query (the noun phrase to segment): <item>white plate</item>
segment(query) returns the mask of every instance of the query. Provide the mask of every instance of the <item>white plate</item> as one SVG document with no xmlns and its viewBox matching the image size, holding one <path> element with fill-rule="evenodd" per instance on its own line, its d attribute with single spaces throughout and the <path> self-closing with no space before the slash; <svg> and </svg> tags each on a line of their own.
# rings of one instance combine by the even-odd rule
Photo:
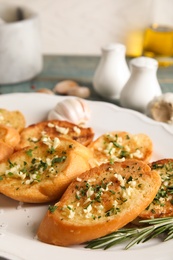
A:
<svg viewBox="0 0 173 260">
<path fill-rule="evenodd" d="M 128 250 L 124 250 L 124 245 L 120 245 L 112 248 L 106 251 L 102 250 L 96 250 L 86 249 L 82 246 L 77 246 L 66 248 L 46 244 L 37 240 L 35 236 L 37 228 L 47 209 L 48 205 L 41 205 L 21 204 L 0 194 L 0 257 L 8 257 L 13 260 L 23 259 L 26 260 L 68 259 L 83 260 L 94 259 L 105 260 L 106 258 L 110 260 L 120 259 L 137 260 L 144 260 L 149 259 L 156 260 L 171 260 L 173 251 L 172 246 L 172 241 L 164 242 L 154 239 L 144 244 L 136 246 Z M 173 130 L 165 124 L 161 124 L 156 122 L 137 112 L 120 108 L 114 105 L 108 103 L 102 102 L 86 101 L 91 109 L 91 117 L 88 123 L 95 131 L 96 137 L 106 132 L 116 130 L 124 130 L 133 133 L 145 133 L 152 139 L 154 146 L 153 160 L 173 157 Z M 0 108 L 5 108 L 11 110 L 21 110 L 25 116 L 27 121 L 27 125 L 46 119 L 48 111 L 54 107 L 58 102 L 67 97 L 62 97 L 36 93 L 18 93 L 14 94 L 0 95 Z"/>
</svg>

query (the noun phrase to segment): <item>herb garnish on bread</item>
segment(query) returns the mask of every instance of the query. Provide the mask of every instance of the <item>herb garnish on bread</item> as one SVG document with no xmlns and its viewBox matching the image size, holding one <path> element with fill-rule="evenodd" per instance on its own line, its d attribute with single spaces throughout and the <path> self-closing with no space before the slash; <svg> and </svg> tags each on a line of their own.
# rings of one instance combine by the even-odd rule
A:
<svg viewBox="0 0 173 260">
<path fill-rule="evenodd" d="M 61 246 L 65 246 L 82 243 L 105 235 L 117 230 L 133 220 L 149 205 L 154 198 L 160 186 L 161 182 L 159 174 L 155 171 L 151 171 L 150 167 L 145 163 L 141 161 L 129 159 L 123 162 L 115 162 L 114 164 L 106 163 L 92 169 L 83 173 L 71 183 L 63 195 L 59 202 L 49 208 L 44 218 L 41 223 L 37 233 L 38 239 L 44 242 Z"/>
<path fill-rule="evenodd" d="M 163 159 L 150 163 L 152 164 L 149 164 L 152 170 L 153 171 L 157 171 L 161 178 L 161 185 L 157 193 L 157 194 L 152 202 L 140 215 L 140 217 L 146 219 L 150 218 L 173 217 L 173 159 Z"/>
<path fill-rule="evenodd" d="M 51 120 L 47 121 L 39 122 L 26 127 L 21 133 L 21 138 L 20 142 L 18 146 L 16 146 L 16 150 L 18 150 L 27 146 L 32 146 L 39 142 L 42 138 L 42 137 L 46 135 L 50 137 L 50 138 L 54 138 L 60 136 L 64 136 L 72 139 L 86 146 L 90 144 L 90 143 L 93 139 L 94 135 L 92 128 L 88 127 L 82 127 L 66 121 L 54 120 Z"/>
<path fill-rule="evenodd" d="M 105 133 L 99 137 L 89 145 L 89 147 L 92 151 L 94 153 L 94 157 L 97 163 L 99 164 L 107 162 L 122 161 L 126 159 L 136 159 L 144 161 L 149 162 L 150 159 L 153 151 L 153 145 L 151 140 L 147 135 L 143 134 L 131 134 L 127 132 L 114 131 L 114 132 Z"/>
<path fill-rule="evenodd" d="M 59 198 L 73 179 L 75 178 L 84 171 L 90 169 L 90 159 L 92 159 L 92 154 L 88 148 L 73 140 L 59 137 L 46 144 L 40 143 L 34 146 L 24 148 L 12 154 L 8 159 L 4 160 L 0 163 L 0 193 L 22 202 L 38 203 L 51 201 Z"/>
</svg>

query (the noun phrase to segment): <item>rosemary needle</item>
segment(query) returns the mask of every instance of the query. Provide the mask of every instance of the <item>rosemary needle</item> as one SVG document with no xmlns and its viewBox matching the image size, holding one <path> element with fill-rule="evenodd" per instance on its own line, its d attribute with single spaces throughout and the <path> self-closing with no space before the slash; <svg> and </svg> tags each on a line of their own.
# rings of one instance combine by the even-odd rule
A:
<svg viewBox="0 0 173 260">
<path fill-rule="evenodd" d="M 128 249 L 137 244 L 142 243 L 143 243 L 162 234 L 164 235 L 164 237 L 163 241 L 167 241 L 171 239 L 173 239 L 173 217 L 166 217 L 164 218 L 159 218 L 139 221 L 139 223 L 148 224 L 148 225 L 143 227 L 137 228 L 123 228 L 119 230 L 100 238 L 91 241 L 84 247 L 86 248 L 97 249 L 102 248 L 106 250 L 107 249 L 111 247 L 126 241 L 130 241 L 125 247 L 125 249 Z"/>
</svg>

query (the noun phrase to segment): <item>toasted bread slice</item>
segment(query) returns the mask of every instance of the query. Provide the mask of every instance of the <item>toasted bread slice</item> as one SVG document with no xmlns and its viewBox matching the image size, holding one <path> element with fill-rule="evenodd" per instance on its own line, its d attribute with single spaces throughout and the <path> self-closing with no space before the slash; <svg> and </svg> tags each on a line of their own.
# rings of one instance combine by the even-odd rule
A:
<svg viewBox="0 0 173 260">
<path fill-rule="evenodd" d="M 17 145 L 18 145 L 19 141 L 20 141 L 20 137 L 19 132 L 15 129 L 14 128 L 3 125 L 0 124 L 0 141 L 1 141 L 9 145 L 10 146 L 14 147 L 13 148 Z"/>
<path fill-rule="evenodd" d="M 94 157 L 97 163 L 99 164 L 107 162 L 122 161 L 126 159 L 136 159 L 141 160 L 147 162 L 150 160 L 153 150 L 153 145 L 151 140 L 147 135 L 143 134 L 131 134 L 127 132 L 119 132 L 115 131 L 113 132 L 107 133 L 99 137 L 88 146 L 92 151 L 94 153 Z"/>
<path fill-rule="evenodd" d="M 106 163 L 92 169 L 82 174 L 75 180 L 71 183 L 58 203 L 49 208 L 45 216 L 40 225 L 37 233 L 38 239 L 44 242 L 61 246 L 65 246 L 83 243 L 110 233 L 122 227 L 137 217 L 154 198 L 160 186 L 161 181 L 158 173 L 151 170 L 147 164 L 141 161 L 129 159 L 123 162 L 116 162 L 113 164 Z"/>
<path fill-rule="evenodd" d="M 145 219 L 154 218 L 169 217 L 173 217 L 173 159 L 163 159 L 151 163 L 150 166 L 153 172 L 157 171 L 158 173 L 161 177 L 161 185 L 158 192 L 156 196 L 152 202 L 139 216 L 141 218 Z"/>
<path fill-rule="evenodd" d="M 1 161 L 7 158 L 12 154 L 13 154 L 14 150 L 14 148 L 6 143 L 5 143 L 0 140 L 0 161 Z"/>
<path fill-rule="evenodd" d="M 48 146 L 40 143 L 33 147 L 26 147 L 12 154 L 8 159 L 1 162 L 0 165 L 0 193 L 19 201 L 33 203 L 39 203 L 51 201 L 60 198 L 60 197 L 72 180 L 84 171 L 90 169 L 89 161 L 92 157 L 92 154 L 88 148 L 73 140 L 61 137 L 53 140 L 53 143 Z"/>
<path fill-rule="evenodd" d="M 0 111 L 0 124 L 5 125 L 9 127 L 15 128 L 18 132 L 22 132 L 20 131 L 25 127 L 26 123 L 24 115 L 20 111 L 16 110 L 17 111 L 11 111 L 1 108 Z"/>
<path fill-rule="evenodd" d="M 18 131 L 15 129 L 14 128 L 3 125 L 0 124 L 0 161 L 6 158 L 11 155 L 14 151 L 14 147 L 18 144 L 20 140 L 20 136 Z"/>
<path fill-rule="evenodd" d="M 27 146 L 30 146 L 40 141 L 42 141 L 45 136 L 51 137 L 51 138 L 59 136 L 64 136 L 72 139 L 86 146 L 93 140 L 94 134 L 92 128 L 84 128 L 82 127 L 69 122 L 56 120 L 50 120 L 48 121 L 40 122 L 36 124 L 31 125 L 25 128 L 21 133 L 21 140 L 19 144 L 16 148 L 16 150 L 18 150 Z"/>
</svg>

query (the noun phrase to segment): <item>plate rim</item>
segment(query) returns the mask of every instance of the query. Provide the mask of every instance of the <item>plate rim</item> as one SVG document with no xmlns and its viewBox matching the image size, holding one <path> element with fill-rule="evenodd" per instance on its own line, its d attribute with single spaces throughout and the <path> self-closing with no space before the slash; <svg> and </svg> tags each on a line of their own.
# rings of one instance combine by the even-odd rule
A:
<svg viewBox="0 0 173 260">
<path fill-rule="evenodd" d="M 89 103 L 87 104 L 92 104 L 105 105 L 109 107 L 114 110 L 122 112 L 131 114 L 148 124 L 150 124 L 164 129 L 167 133 L 171 134 L 171 136 L 173 135 L 173 131 L 163 123 L 157 122 L 140 113 L 136 111 L 124 108 L 122 108 L 114 104 L 104 101 L 84 100 Z M 25 96 L 26 95 L 31 97 L 33 96 L 38 97 L 42 97 L 46 99 L 53 99 L 57 97 L 57 101 L 58 103 L 58 99 L 72 98 L 76 98 L 75 97 L 65 96 L 52 96 L 47 94 L 39 93 L 25 93 L 21 92 L 19 93 L 12 93 L 4 94 L 0 95 L 0 99 L 1 101 L 1 97 L 7 97 L 7 99 L 10 95 L 12 98 L 18 96 L 18 97 L 23 95 Z M 8 254 L 12 256 L 14 256 L 13 255 L 19 259 L 21 259 L 30 260 L 30 259 L 26 257 L 22 257 L 22 259 L 20 254 L 17 256 L 13 249 L 8 253 L 8 252 L 2 251 L 2 245 L 0 245 L 0 256 L 5 256 L 5 253 L 8 257 Z M 103 250 L 99 251 L 90 251 L 86 250 L 86 256 L 88 253 L 91 257 L 95 256 L 99 257 L 101 255 L 101 251 L 105 258 L 105 253 Z M 116 250 L 114 251 L 107 251 L 110 260 L 115 258 L 118 254 L 116 256 Z M 123 256 L 127 256 L 131 256 L 131 252 L 138 252 L 139 254 L 139 250 L 132 249 L 131 251 L 123 251 Z M 76 253 L 75 257 L 76 260 L 81 259 L 81 255 L 83 258 L 83 260 L 85 260 L 85 258 L 84 254 L 82 254 Z M 47 245 L 52 248 L 52 252 L 56 251 L 55 246 Z M 137 258 L 133 256 L 133 258 L 130 257 L 129 260 L 133 259 L 134 260 L 138 259 Z M 158 254 L 157 258 L 154 258 L 154 254 L 152 257 L 153 260 L 156 259 L 158 260 Z M 67 252 L 71 252 L 70 248 L 68 248 Z M 0 236 L 0 241 L 4 241 L 2 239 Z M 63 249 L 59 250 L 59 251 L 63 251 L 65 249 L 61 250 Z M 42 249 L 43 247 L 43 243 L 41 247 Z M 89 257 L 87 256 L 86 260 Z M 141 251 L 143 252 L 143 248 Z M 163 247 L 163 243 L 162 246 L 160 247 Z M 166 257 L 165 260 L 167 260 Z M 1 213 L 0 216 L 1 218 Z M 0 231 L 1 233 L 1 228 Z M 73 253 L 75 252 L 74 250 Z"/>
</svg>

